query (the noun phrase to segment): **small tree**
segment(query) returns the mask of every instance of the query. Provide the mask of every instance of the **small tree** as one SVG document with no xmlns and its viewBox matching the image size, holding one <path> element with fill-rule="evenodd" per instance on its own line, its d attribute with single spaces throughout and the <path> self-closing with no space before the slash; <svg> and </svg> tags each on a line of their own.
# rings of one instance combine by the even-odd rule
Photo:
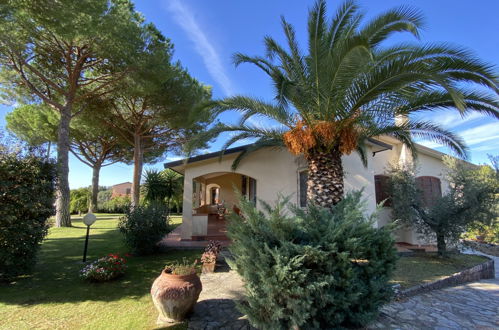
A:
<svg viewBox="0 0 499 330">
<path fill-rule="evenodd" d="M 73 215 L 75 213 L 79 214 L 83 213 L 88 212 L 90 204 L 91 194 L 89 188 L 81 188 L 77 189 L 70 190 L 70 211 Z"/>
<path fill-rule="evenodd" d="M 435 235 L 439 256 L 447 256 L 447 243 L 456 241 L 472 222 L 488 223 L 498 217 L 498 196 L 499 190 L 496 181 L 496 172 L 489 166 L 472 166 L 454 158 L 444 157 L 444 163 L 448 168 L 446 176 L 450 184 L 448 192 L 444 196 L 435 199 L 431 205 L 425 205 L 421 198 L 421 193 L 416 186 L 414 169 L 408 168 L 390 168 L 390 180 L 393 215 L 395 219 L 400 219 L 407 223 L 414 225 L 422 235 Z"/>
<path fill-rule="evenodd" d="M 162 172 L 155 170 L 146 170 L 144 176 L 144 183 L 142 187 L 144 191 L 144 197 L 145 201 L 149 202 L 160 203 L 165 202 L 168 192 L 168 187 L 164 176 Z"/>
<path fill-rule="evenodd" d="M 239 306 L 242 312 L 248 316 L 252 325 L 260 329 L 328 329 L 364 325 L 376 317 L 382 304 L 390 299 L 392 291 L 388 282 L 397 258 L 393 239 L 388 228 L 373 228 L 374 217 L 366 218 L 360 192 L 349 194 L 331 210 L 311 205 L 305 211 L 289 205 L 286 199 L 281 199 L 274 208 L 262 201 L 265 212 L 257 210 L 251 201 L 240 199 L 242 217 L 234 214 L 231 219 L 228 233 L 233 242 L 229 248 L 234 257 L 233 264 L 244 280 L 248 302 Z"/>
<path fill-rule="evenodd" d="M 183 197 L 183 176 L 176 172 L 170 169 L 166 169 L 162 172 L 167 188 L 166 195 L 166 199 L 169 212 L 173 203 L 176 208 L 176 212 L 179 213 L 179 204 Z"/>
<path fill-rule="evenodd" d="M 98 211 L 101 212 L 105 209 L 104 208 L 105 203 L 112 199 L 112 189 L 106 189 L 108 188 L 104 189 L 103 189 L 98 192 L 98 200 L 97 198 Z"/>
<path fill-rule="evenodd" d="M 182 188 L 183 186 L 182 181 L 183 177 L 176 172 L 170 169 L 166 169 L 160 172 L 156 170 L 147 170 L 144 176 L 145 180 L 143 187 L 145 201 L 156 203 L 166 203 L 168 214 L 169 215 L 171 204 L 175 204 L 177 213 L 179 208 L 178 202 L 183 193 Z"/>
</svg>

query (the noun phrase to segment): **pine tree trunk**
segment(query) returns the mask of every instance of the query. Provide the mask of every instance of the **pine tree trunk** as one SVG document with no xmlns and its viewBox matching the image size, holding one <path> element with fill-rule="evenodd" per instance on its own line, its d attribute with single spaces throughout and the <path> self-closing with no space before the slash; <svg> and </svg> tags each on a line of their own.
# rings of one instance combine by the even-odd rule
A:
<svg viewBox="0 0 499 330">
<path fill-rule="evenodd" d="M 314 151 L 307 156 L 308 166 L 307 197 L 310 202 L 320 206 L 330 208 L 342 200 L 344 193 L 344 177 L 341 154 L 337 149 L 330 152 Z"/>
<path fill-rule="evenodd" d="M 445 236 L 442 234 L 438 232 L 437 233 L 437 245 L 438 255 L 441 257 L 445 257 L 446 255 L 446 247 Z"/>
<path fill-rule="evenodd" d="M 95 163 L 92 169 L 93 169 L 92 180 L 92 186 L 91 191 L 92 189 L 90 205 L 89 212 L 93 213 L 97 212 L 97 203 L 99 188 L 99 180 L 101 165 L 101 163 Z"/>
<path fill-rule="evenodd" d="M 51 146 L 51 142 L 49 140 L 47 149 L 46 160 L 48 161 L 50 157 Z"/>
<path fill-rule="evenodd" d="M 131 193 L 132 197 L 131 203 L 133 207 L 139 205 L 140 195 L 140 182 L 142 173 L 143 161 L 143 155 L 141 135 L 135 134 L 134 139 L 134 155 L 133 159 L 134 161 L 133 180 Z"/>
<path fill-rule="evenodd" d="M 56 227 L 71 227 L 70 208 L 70 193 L 68 177 L 69 173 L 69 134 L 71 114 L 71 106 L 67 106 L 62 109 L 58 132 L 57 151 L 57 180 L 56 203 Z"/>
</svg>

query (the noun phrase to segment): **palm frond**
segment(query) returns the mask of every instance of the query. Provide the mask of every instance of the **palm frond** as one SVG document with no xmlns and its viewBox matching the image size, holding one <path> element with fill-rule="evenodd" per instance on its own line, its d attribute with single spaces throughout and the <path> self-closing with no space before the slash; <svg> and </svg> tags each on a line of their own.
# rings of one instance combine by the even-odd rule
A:
<svg viewBox="0 0 499 330">
<path fill-rule="evenodd" d="M 234 97 L 229 97 L 214 103 L 212 109 L 215 113 L 219 114 L 226 111 L 232 110 L 241 113 L 242 117 L 239 123 L 241 126 L 250 118 L 254 116 L 264 116 L 272 119 L 283 125 L 290 127 L 293 123 L 293 115 L 283 106 L 278 106 L 253 98 L 242 96 L 232 96 Z"/>
<path fill-rule="evenodd" d="M 392 9 L 385 12 L 371 20 L 360 32 L 360 34 L 366 37 L 372 47 L 376 47 L 380 43 L 388 38 L 392 33 L 399 32 L 409 32 L 417 38 L 420 36 L 419 31 L 423 25 L 423 16 L 420 11 L 410 7 L 403 6 L 401 7 Z"/>
<path fill-rule="evenodd" d="M 385 126 L 385 132 L 390 135 L 396 138 L 400 136 L 404 136 L 406 145 L 407 143 L 408 136 L 414 137 L 433 142 L 435 142 L 448 148 L 459 157 L 466 159 L 468 158 L 468 149 L 463 139 L 454 133 L 434 123 L 427 121 L 408 121 L 400 125 L 390 126 Z M 409 145 L 414 144 L 412 141 Z"/>
<path fill-rule="evenodd" d="M 233 62 L 236 67 L 243 63 L 250 63 L 255 65 L 270 76 L 272 75 L 272 64 L 263 58 L 257 56 L 253 57 L 240 53 L 235 53 L 233 56 Z"/>
<path fill-rule="evenodd" d="M 454 109 L 455 105 L 453 99 L 446 91 L 440 90 L 427 91 L 415 92 L 400 100 L 399 104 L 395 105 L 397 114 L 404 114 L 415 113 L 425 111 L 432 111 L 444 109 Z M 463 111 L 463 115 L 472 111 L 485 114 L 499 119 L 499 102 L 498 98 L 489 93 L 478 91 L 461 89 L 459 91 L 463 98 L 465 110 Z"/>
<path fill-rule="evenodd" d="M 359 13 L 359 8 L 354 1 L 347 0 L 341 4 L 336 13 L 330 24 L 327 40 L 328 48 L 331 53 L 333 48 L 337 43 L 341 37 L 345 35 L 345 30 L 349 30 L 353 21 L 357 20 L 353 18 L 361 16 Z"/>
</svg>

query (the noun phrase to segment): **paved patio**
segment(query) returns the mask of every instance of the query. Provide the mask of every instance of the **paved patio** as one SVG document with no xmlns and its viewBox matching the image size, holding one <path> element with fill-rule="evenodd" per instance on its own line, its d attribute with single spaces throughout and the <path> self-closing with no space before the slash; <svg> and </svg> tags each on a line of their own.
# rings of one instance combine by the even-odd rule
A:
<svg viewBox="0 0 499 330">
<path fill-rule="evenodd" d="M 369 326 L 369 329 L 477 329 L 487 330 L 499 329 L 499 258 L 494 256 L 496 278 L 491 280 L 484 280 L 450 288 L 434 291 L 413 297 L 400 302 L 393 302 L 383 307 L 379 319 Z M 201 279 L 204 287 L 199 300 L 189 321 L 189 329 L 251 329 L 247 319 L 235 308 L 235 301 L 243 298 L 244 294 L 243 284 L 237 273 L 231 270 L 222 260 L 221 265 L 214 274 L 202 274 Z"/>
</svg>

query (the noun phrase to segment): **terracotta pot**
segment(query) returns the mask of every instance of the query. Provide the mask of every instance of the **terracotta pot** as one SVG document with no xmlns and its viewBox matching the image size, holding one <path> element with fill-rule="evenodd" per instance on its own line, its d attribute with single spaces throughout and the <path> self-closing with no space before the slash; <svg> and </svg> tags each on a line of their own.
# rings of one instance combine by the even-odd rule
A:
<svg viewBox="0 0 499 330">
<path fill-rule="evenodd" d="M 216 262 L 211 262 L 213 263 L 203 263 L 202 266 L 202 273 L 214 273 L 216 264 Z"/>
<path fill-rule="evenodd" d="M 157 324 L 176 322 L 183 320 L 188 313 L 191 312 L 199 297 L 199 295 L 202 290 L 202 285 L 200 280 L 196 273 L 188 275 L 173 275 L 163 271 L 159 277 L 154 282 L 151 289 L 151 295 L 155 306 L 159 313 Z"/>
</svg>

